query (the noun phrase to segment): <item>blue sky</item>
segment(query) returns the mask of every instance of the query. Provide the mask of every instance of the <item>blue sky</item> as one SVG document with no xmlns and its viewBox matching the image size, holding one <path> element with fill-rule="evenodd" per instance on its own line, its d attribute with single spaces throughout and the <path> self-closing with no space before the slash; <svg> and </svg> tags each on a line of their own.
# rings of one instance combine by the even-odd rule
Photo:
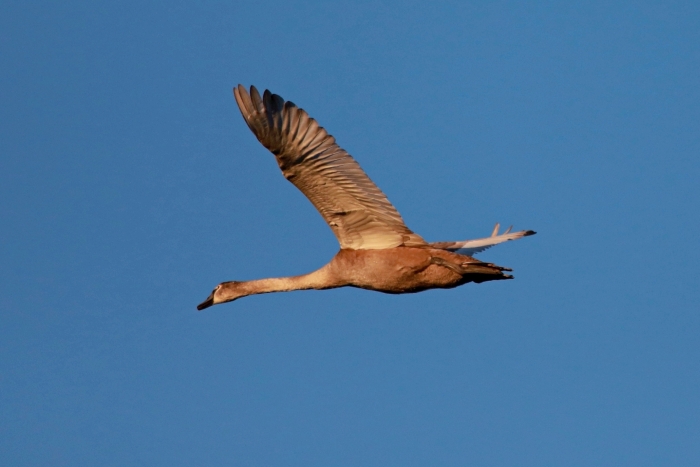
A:
<svg viewBox="0 0 700 467">
<path fill-rule="evenodd" d="M 0 7 L 0 383 L 0 455 L 3 465 L 104 466 L 144 465 L 395 466 L 591 466 L 699 465 L 700 459 L 700 295 L 695 267 L 700 260 L 700 158 L 700 6 L 695 2 L 441 2 L 171 2 L 8 3 Z M 487 236 L 495 223 L 539 231 L 537 236 L 490 249 L 478 258 L 513 268 L 516 279 L 398 297 L 352 289 L 254 296 L 198 313 L 195 308 L 220 281 L 299 274 L 321 267 L 337 250 L 337 242 L 312 205 L 282 177 L 272 155 L 259 145 L 242 120 L 230 91 L 238 83 L 268 88 L 307 110 L 354 156 L 402 214 L 408 226 L 431 242 Z"/>
</svg>

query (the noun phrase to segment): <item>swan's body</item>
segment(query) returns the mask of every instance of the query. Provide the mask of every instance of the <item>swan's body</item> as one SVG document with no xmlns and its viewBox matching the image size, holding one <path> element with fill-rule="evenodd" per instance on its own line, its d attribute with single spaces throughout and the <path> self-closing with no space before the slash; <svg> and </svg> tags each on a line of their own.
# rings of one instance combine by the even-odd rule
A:
<svg viewBox="0 0 700 467">
<path fill-rule="evenodd" d="M 341 249 L 327 265 L 314 272 L 300 276 L 254 280 L 245 282 L 225 282 L 216 287 L 210 296 L 198 306 L 199 310 L 252 294 L 309 289 L 323 289 L 351 286 L 388 293 L 411 293 L 433 288 L 452 288 L 466 283 L 513 278 L 503 272 L 509 269 L 476 260 L 470 256 L 496 244 L 534 234 L 527 231 L 498 235 L 498 223 L 491 237 L 460 242 L 428 243 L 408 228 L 397 211 L 375 184 L 371 181 L 352 157 L 337 145 L 332 137 L 299 107 L 266 90 L 262 99 L 254 86 L 249 93 L 240 85 L 233 91 L 240 110 L 249 127 L 263 145 L 273 152 L 285 177 L 302 191 L 320 212 L 338 239 Z"/>
</svg>

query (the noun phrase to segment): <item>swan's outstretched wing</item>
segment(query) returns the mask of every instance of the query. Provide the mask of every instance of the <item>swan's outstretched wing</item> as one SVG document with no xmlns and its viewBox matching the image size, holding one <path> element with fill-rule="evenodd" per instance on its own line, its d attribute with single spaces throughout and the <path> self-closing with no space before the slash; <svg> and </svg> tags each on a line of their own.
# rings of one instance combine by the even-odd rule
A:
<svg viewBox="0 0 700 467">
<path fill-rule="evenodd" d="M 432 247 L 442 249 L 458 253 L 463 255 L 472 256 L 485 250 L 497 244 L 512 240 L 515 240 L 527 236 L 533 235 L 537 233 L 531 230 L 515 232 L 511 233 L 512 226 L 506 230 L 503 234 L 497 234 L 501 225 L 497 223 L 490 237 L 472 240 L 453 242 L 438 242 L 429 244 Z"/>
<path fill-rule="evenodd" d="M 302 109 L 266 90 L 261 98 L 256 88 L 251 85 L 250 94 L 240 85 L 234 89 L 235 97 L 244 119 L 259 141 L 274 154 L 285 177 L 297 187 L 314 205 L 334 232 L 342 248 L 355 249 L 382 249 L 400 246 L 412 246 L 427 245 L 423 239 L 406 227 L 400 215 L 381 190 L 374 184 L 350 155 L 336 144 L 333 137 Z"/>
</svg>

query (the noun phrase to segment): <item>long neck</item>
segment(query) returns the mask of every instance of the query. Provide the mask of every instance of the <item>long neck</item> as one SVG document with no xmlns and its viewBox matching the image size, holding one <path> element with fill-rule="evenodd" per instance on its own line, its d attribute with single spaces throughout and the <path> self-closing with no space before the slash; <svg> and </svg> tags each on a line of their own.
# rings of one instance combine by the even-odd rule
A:
<svg viewBox="0 0 700 467">
<path fill-rule="evenodd" d="M 298 290 L 319 289 L 326 289 L 330 288 L 341 287 L 345 284 L 335 279 L 326 265 L 324 267 L 316 271 L 307 274 L 296 276 L 277 278 L 268 278 L 243 282 L 239 282 L 234 285 L 236 293 L 240 297 L 249 295 L 276 292 L 281 292 Z"/>
</svg>

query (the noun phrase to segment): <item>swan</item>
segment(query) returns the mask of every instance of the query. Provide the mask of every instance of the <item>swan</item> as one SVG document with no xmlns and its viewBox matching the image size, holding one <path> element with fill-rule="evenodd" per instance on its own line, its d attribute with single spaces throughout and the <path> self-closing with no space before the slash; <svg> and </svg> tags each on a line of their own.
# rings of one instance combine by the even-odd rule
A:
<svg viewBox="0 0 700 467">
<path fill-rule="evenodd" d="M 340 250 L 328 264 L 313 272 L 297 276 L 246 281 L 229 281 L 218 284 L 207 299 L 196 307 L 200 310 L 253 294 L 313 289 L 318 290 L 349 286 L 393 294 L 412 293 L 435 288 L 453 288 L 470 282 L 479 283 L 494 280 L 513 279 L 511 275 L 503 273 L 511 269 L 476 260 L 471 256 L 497 244 L 535 234 L 532 230 L 499 233 L 499 223 L 495 227 L 490 237 L 475 240 L 429 243 L 408 228 L 395 208 L 349 154 L 337 145 L 334 138 L 302 109 L 267 90 L 261 96 L 253 85 L 248 92 L 240 83 L 232 92 L 247 125 L 262 144 L 273 153 L 284 176 L 311 201 L 334 233 L 340 245 Z"/>
</svg>

